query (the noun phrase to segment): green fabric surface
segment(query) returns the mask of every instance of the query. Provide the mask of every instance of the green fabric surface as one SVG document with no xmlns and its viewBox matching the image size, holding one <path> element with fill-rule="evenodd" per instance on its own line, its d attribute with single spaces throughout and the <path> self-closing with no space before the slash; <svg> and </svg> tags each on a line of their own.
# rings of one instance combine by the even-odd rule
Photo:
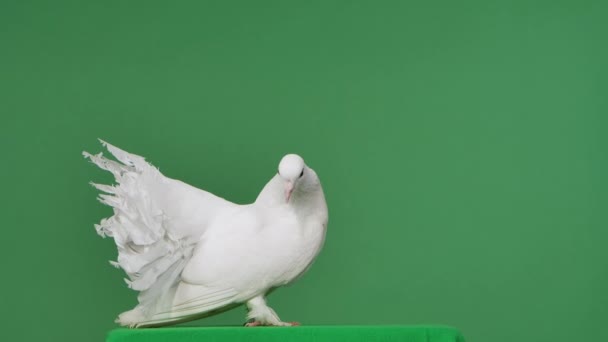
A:
<svg viewBox="0 0 608 342">
<path fill-rule="evenodd" d="M 258 327 L 254 328 L 234 327 L 186 327 L 147 329 L 117 329 L 110 332 L 106 342 L 158 342 L 163 341 L 180 342 L 193 341 L 200 342 L 215 341 L 219 342 L 226 341 L 246 341 L 251 342 L 262 341 L 266 342 L 279 341 L 379 341 L 387 342 L 394 341 L 419 342 L 465 342 L 462 334 L 457 330 L 451 327 L 429 326 L 302 326 L 298 327 Z"/>
</svg>

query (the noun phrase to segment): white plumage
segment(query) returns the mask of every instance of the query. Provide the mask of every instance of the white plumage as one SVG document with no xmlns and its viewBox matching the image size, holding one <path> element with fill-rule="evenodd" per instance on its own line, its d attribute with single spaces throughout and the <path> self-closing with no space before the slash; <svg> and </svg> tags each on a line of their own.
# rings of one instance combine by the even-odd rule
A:
<svg viewBox="0 0 608 342">
<path fill-rule="evenodd" d="M 114 215 L 95 226 L 100 235 L 113 237 L 118 249 L 118 260 L 112 264 L 123 269 L 128 276 L 126 280 L 130 287 L 139 292 L 138 306 L 118 316 L 117 323 L 133 327 L 167 325 L 206 316 L 242 303 L 247 303 L 249 325 L 292 325 L 281 321 L 273 310 L 265 304 L 265 296 L 270 290 L 289 283 L 305 272 L 321 249 L 325 236 L 328 215 L 324 195 L 317 174 L 297 155 L 285 155 L 279 165 L 279 171 L 266 185 L 253 204 L 239 205 L 177 180 L 168 178 L 142 158 L 101 141 L 118 161 L 84 152 L 84 156 L 103 169 L 113 173 L 117 184 L 112 186 L 91 183 L 104 193 L 98 199 L 114 209 Z"/>
</svg>

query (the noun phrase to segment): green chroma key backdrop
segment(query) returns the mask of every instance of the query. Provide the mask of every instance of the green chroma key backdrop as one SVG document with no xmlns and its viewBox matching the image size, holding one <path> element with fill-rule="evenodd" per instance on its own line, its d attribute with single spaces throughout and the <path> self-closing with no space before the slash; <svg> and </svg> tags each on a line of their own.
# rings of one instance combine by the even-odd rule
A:
<svg viewBox="0 0 608 342">
<path fill-rule="evenodd" d="M 443 324 L 458 327 L 469 341 L 608 341 L 608 194 L 608 43 L 607 1 L 478 1 L 208 1 L 162 2 L 5 1 L 0 4 L 0 77 L 2 213 L 2 341 L 101 341 L 114 324 L 115 315 L 134 306 L 136 295 L 124 285 L 122 272 L 107 264 L 117 256 L 112 240 L 98 237 L 92 225 L 112 212 L 96 201 L 89 180 L 109 182 L 111 177 L 84 160 L 80 151 L 100 152 L 98 137 L 146 158 L 166 174 L 240 203 L 251 202 L 274 173 L 283 153 L 298 152 L 320 175 L 328 200 L 330 220 L 325 248 L 308 274 L 294 285 L 271 294 L 269 301 L 282 318 L 309 324 Z M 237 325 L 244 321 L 245 310 L 240 308 L 194 325 Z"/>
</svg>

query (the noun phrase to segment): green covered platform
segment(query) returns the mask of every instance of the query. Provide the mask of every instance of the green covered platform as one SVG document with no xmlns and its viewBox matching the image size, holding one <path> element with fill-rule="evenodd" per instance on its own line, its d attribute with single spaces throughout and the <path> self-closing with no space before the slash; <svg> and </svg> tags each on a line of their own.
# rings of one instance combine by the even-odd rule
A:
<svg viewBox="0 0 608 342">
<path fill-rule="evenodd" d="M 375 341 L 390 342 L 465 342 L 462 334 L 454 328 L 439 326 L 299 326 L 297 327 L 256 327 L 252 328 L 238 327 L 184 327 L 162 328 L 132 329 L 120 329 L 112 330 L 108 335 L 106 342 L 229 342 L 241 341 L 254 342 L 294 341 L 335 342 L 346 341 L 353 342 L 362 341 L 371 342 Z"/>
</svg>

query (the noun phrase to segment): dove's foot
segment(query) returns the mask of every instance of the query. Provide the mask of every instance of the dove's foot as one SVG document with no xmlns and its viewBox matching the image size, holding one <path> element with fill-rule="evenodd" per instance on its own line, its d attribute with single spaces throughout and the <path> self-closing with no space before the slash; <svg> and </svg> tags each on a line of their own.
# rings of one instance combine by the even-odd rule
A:
<svg viewBox="0 0 608 342">
<path fill-rule="evenodd" d="M 266 305 L 266 302 L 263 296 L 258 296 L 247 301 L 247 306 L 249 310 L 248 316 L 249 320 L 245 325 L 246 327 L 269 326 L 298 326 L 301 325 L 297 322 L 285 322 L 281 321 L 275 312 L 271 308 Z"/>
<path fill-rule="evenodd" d="M 253 322 L 248 322 L 243 326 L 247 327 L 251 327 L 264 326 L 264 324 L 262 322 L 258 321 L 251 321 Z"/>
<path fill-rule="evenodd" d="M 298 322 L 278 322 L 278 324 L 271 324 L 265 323 L 258 321 L 252 321 L 245 324 L 245 327 L 250 327 L 269 326 L 300 326 L 300 323 Z"/>
</svg>

